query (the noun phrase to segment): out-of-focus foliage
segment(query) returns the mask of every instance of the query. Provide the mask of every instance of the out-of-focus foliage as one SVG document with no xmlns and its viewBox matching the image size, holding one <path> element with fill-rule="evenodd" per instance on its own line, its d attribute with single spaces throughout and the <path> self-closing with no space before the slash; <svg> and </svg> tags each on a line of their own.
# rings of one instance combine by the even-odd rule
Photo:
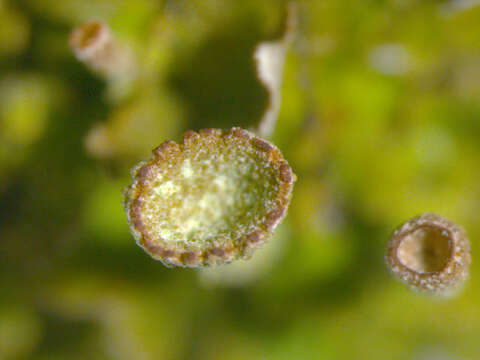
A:
<svg viewBox="0 0 480 360">
<path fill-rule="evenodd" d="M 121 203 L 121 191 L 129 182 L 128 169 L 166 139 L 178 140 L 186 128 L 255 126 L 267 103 L 267 92 L 257 79 L 252 53 L 260 41 L 275 39 L 281 33 L 285 6 L 282 1 L 148 0 L 7 0 L 0 1 L 0 287 L 0 359 L 102 359 L 419 359 L 480 359 L 480 271 L 475 258 L 479 236 L 480 168 L 480 6 L 469 0 L 298 1 L 298 31 L 286 55 L 280 112 L 273 139 L 299 176 L 288 217 L 268 246 L 256 258 L 213 273 L 165 268 L 138 248 L 128 230 Z M 383 263 L 384 247 L 391 231 L 402 221 L 425 211 L 436 212 L 464 226 L 471 239 L 473 264 L 470 283 L 459 297 L 442 301 L 411 292 L 388 275 Z M 108 23 L 116 39 L 135 55 L 138 72 L 127 81 L 108 81 L 92 73 L 74 58 L 68 46 L 68 35 L 74 27 L 89 19 Z"/>
</svg>

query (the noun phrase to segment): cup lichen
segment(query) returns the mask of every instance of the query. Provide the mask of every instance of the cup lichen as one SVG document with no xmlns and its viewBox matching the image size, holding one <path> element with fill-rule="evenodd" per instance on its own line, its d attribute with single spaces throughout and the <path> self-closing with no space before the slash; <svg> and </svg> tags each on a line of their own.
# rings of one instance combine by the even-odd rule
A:
<svg viewBox="0 0 480 360">
<path fill-rule="evenodd" d="M 197 133 L 190 130 L 184 134 L 182 143 L 167 141 L 153 150 L 153 158 L 136 166 L 132 171 L 133 184 L 126 189 L 124 205 L 131 231 L 139 245 L 154 258 L 169 266 L 199 267 L 221 264 L 248 257 L 269 238 L 286 213 L 290 200 L 295 176 L 279 150 L 272 144 L 239 127 L 230 130 L 204 129 Z"/>
<path fill-rule="evenodd" d="M 69 44 L 73 51 L 77 59 L 87 65 L 93 71 L 108 78 L 114 78 L 130 74 L 135 72 L 135 68 L 133 56 L 127 49 L 119 44 L 114 38 L 109 27 L 104 23 L 96 21 L 89 21 L 75 28 L 70 35 L 69 40 Z"/>
<path fill-rule="evenodd" d="M 432 213 L 426 213 L 411 219 L 400 226 L 393 234 L 388 244 L 385 258 L 387 265 L 393 274 L 414 289 L 435 294 L 448 295 L 459 289 L 468 277 L 469 266 L 471 261 L 470 254 L 470 245 L 463 228 L 444 218 Z"/>
</svg>

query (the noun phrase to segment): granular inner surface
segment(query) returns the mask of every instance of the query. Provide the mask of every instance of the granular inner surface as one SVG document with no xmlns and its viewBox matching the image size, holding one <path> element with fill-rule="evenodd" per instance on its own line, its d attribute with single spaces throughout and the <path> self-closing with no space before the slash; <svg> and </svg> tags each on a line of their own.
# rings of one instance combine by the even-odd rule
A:
<svg viewBox="0 0 480 360">
<path fill-rule="evenodd" d="M 397 250 L 397 257 L 401 263 L 416 272 L 423 273 L 433 272 L 442 270 L 448 262 L 451 252 L 451 242 L 448 231 L 431 227 L 421 227 L 408 234 L 402 241 Z"/>
<path fill-rule="evenodd" d="M 221 142 L 214 147 L 201 146 L 185 149 L 172 160 L 160 163 L 151 176 L 143 196 L 144 208 L 142 221 L 148 224 L 149 233 L 152 243 L 159 239 L 169 243 L 204 244 L 215 240 L 217 244 L 224 239 L 236 240 L 253 230 L 263 221 L 268 211 L 273 205 L 273 201 L 278 191 L 278 184 L 274 170 L 258 151 L 246 146 L 244 148 Z"/>
</svg>

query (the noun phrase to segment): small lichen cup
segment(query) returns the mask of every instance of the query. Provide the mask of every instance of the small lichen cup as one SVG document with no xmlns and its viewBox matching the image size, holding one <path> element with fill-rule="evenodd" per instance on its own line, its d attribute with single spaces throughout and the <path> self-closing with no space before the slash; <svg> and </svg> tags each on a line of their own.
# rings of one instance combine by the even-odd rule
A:
<svg viewBox="0 0 480 360">
<path fill-rule="evenodd" d="M 114 78 L 135 72 L 135 63 L 133 59 L 133 54 L 126 48 L 117 43 L 112 35 L 110 29 L 106 24 L 96 21 L 91 21 L 83 24 L 75 28 L 72 32 L 69 38 L 69 44 L 78 60 L 82 62 L 95 72 L 109 78 Z"/>
<path fill-rule="evenodd" d="M 133 182 L 125 191 L 124 205 L 130 229 L 138 244 L 150 255 L 168 266 L 199 267 L 223 264 L 238 259 L 246 259 L 269 238 L 286 213 L 296 178 L 289 165 L 280 152 L 274 145 L 239 127 L 229 130 L 205 129 L 198 132 L 188 131 L 184 134 L 182 144 L 166 141 L 154 150 L 152 159 L 137 165 L 131 172 Z"/>
<path fill-rule="evenodd" d="M 468 277 L 471 260 L 469 241 L 463 228 L 440 216 L 432 213 L 426 213 L 409 220 L 398 227 L 394 232 L 388 244 L 385 259 L 387 266 L 394 275 L 415 290 L 438 295 L 449 296 L 457 294 Z"/>
</svg>

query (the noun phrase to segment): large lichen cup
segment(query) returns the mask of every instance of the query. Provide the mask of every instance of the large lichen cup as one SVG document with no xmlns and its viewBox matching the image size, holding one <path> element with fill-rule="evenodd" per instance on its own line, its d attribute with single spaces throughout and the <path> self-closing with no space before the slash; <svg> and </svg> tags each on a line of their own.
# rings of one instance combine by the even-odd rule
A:
<svg viewBox="0 0 480 360">
<path fill-rule="evenodd" d="M 187 131 L 180 145 L 169 140 L 153 150 L 153 158 L 136 166 L 132 171 L 133 184 L 126 189 L 124 205 L 131 231 L 139 245 L 154 258 L 169 266 L 199 267 L 221 264 L 250 257 L 254 250 L 267 240 L 285 215 L 290 201 L 295 176 L 281 153 L 274 145 L 240 128 L 232 128 L 231 130 L 207 129 L 197 132 Z"/>
</svg>

